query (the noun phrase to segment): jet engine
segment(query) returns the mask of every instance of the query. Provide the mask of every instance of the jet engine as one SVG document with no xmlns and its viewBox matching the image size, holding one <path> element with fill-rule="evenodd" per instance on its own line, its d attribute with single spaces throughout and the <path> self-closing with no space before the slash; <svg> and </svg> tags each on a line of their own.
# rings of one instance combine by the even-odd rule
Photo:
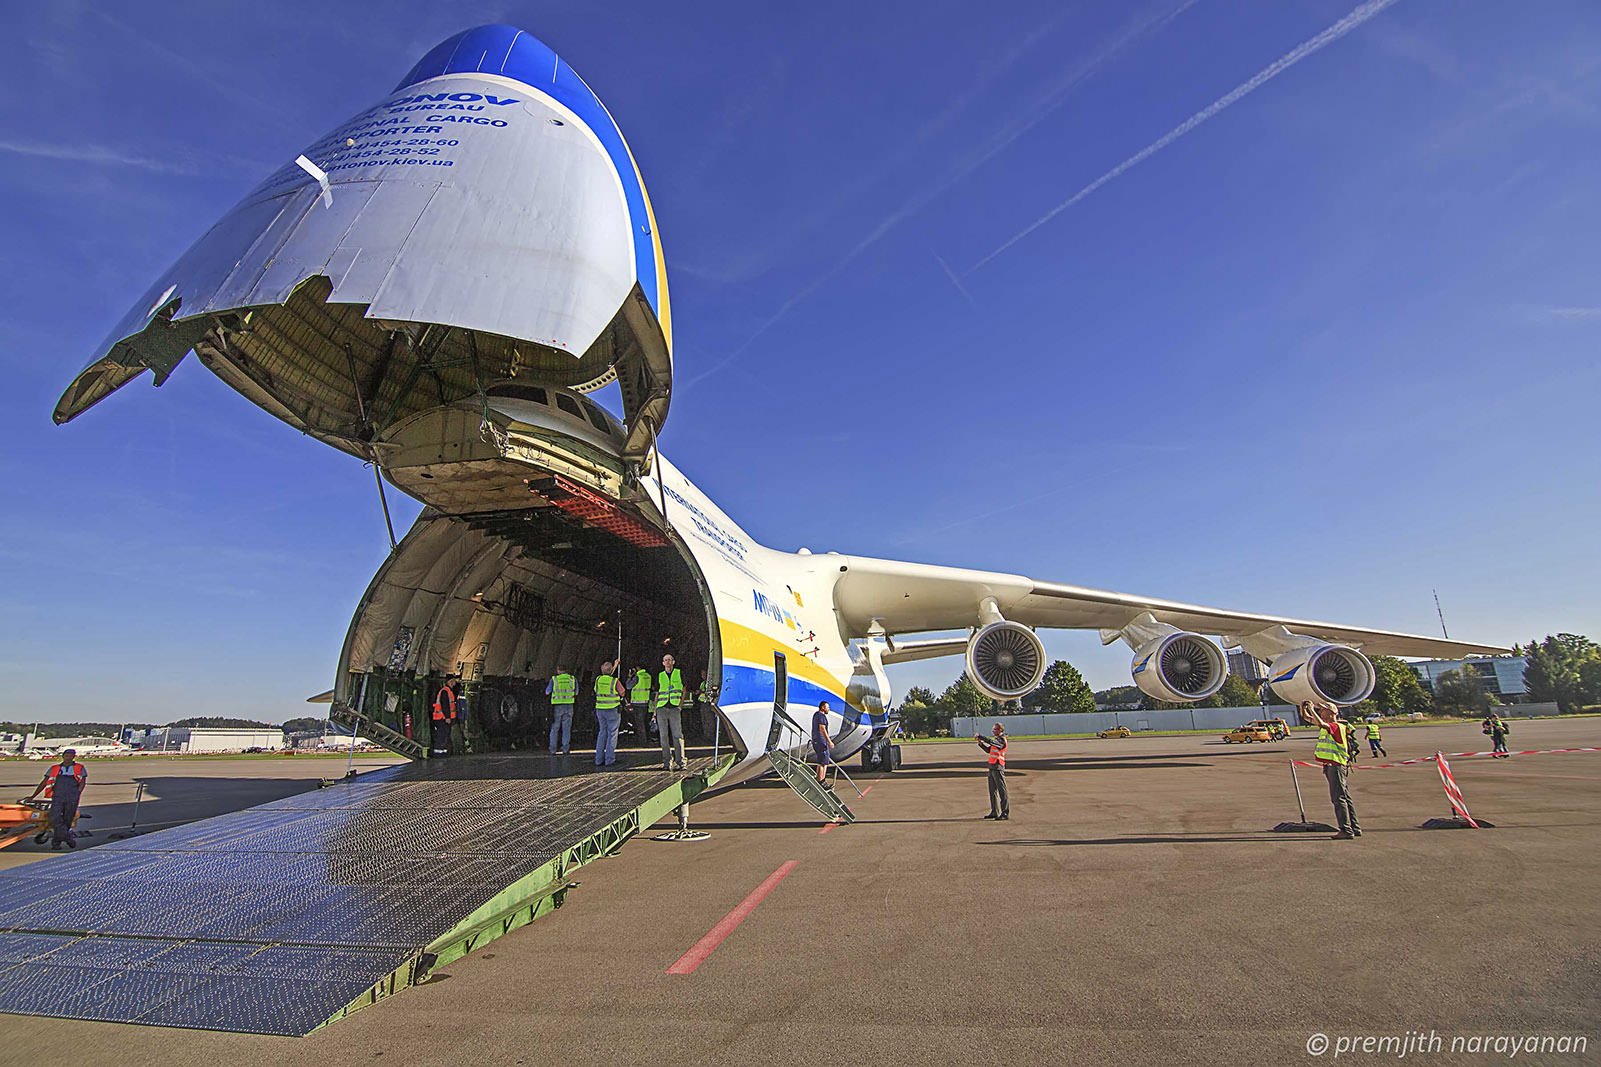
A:
<svg viewBox="0 0 1601 1067">
<path fill-rule="evenodd" d="M 1019 622 L 997 621 L 981 627 L 968 643 L 966 655 L 967 674 L 979 688 L 994 700 L 1007 701 L 1018 699 L 1036 689 L 1042 680 L 1046 666 L 1045 651 L 1041 642 L 1031 629 Z"/>
<path fill-rule="evenodd" d="M 1155 699 L 1170 702 L 1192 702 L 1207 699 L 1221 688 L 1227 676 L 1227 665 L 1221 647 L 1197 633 L 1176 630 L 1139 646 L 1136 650 L 1131 670 L 1134 682 L 1143 692 Z"/>
<path fill-rule="evenodd" d="M 1372 663 L 1361 653 L 1350 647 L 1333 644 L 1311 644 L 1285 653 L 1272 659 L 1269 673 L 1271 686 L 1281 698 L 1295 704 L 1308 700 L 1351 706 L 1365 699 L 1373 692 L 1376 676 Z"/>
</svg>

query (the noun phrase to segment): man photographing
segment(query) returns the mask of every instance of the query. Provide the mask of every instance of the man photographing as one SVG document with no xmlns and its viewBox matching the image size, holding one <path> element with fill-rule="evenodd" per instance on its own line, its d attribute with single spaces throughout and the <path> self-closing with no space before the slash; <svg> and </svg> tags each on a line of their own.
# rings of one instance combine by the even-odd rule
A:
<svg viewBox="0 0 1601 1067">
<path fill-rule="evenodd" d="M 1001 821 L 1009 820 L 1009 800 L 1005 777 L 1005 756 L 1008 744 L 1002 723 L 996 722 L 992 729 L 992 737 L 987 739 L 975 733 L 974 738 L 988 756 L 988 783 L 991 812 L 983 818 Z"/>
<path fill-rule="evenodd" d="M 1350 753 L 1347 745 L 1351 740 L 1349 727 L 1339 719 L 1335 707 L 1304 700 L 1299 707 L 1301 722 L 1310 725 L 1318 725 L 1320 729 L 1314 755 L 1322 765 L 1328 784 L 1339 832 L 1333 836 L 1333 840 L 1345 840 L 1360 837 L 1362 833 L 1349 791 Z"/>
</svg>

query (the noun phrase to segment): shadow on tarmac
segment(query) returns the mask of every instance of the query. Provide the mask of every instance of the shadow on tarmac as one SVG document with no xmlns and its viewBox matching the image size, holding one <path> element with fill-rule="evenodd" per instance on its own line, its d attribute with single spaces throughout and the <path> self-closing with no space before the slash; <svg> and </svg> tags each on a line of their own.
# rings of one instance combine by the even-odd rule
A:
<svg viewBox="0 0 1601 1067">
<path fill-rule="evenodd" d="M 125 836 L 134 822 L 135 805 L 132 800 L 103 804 L 94 803 L 96 785 L 143 783 L 146 790 L 137 812 L 138 835 L 205 819 L 306 792 L 317 787 L 318 778 L 223 778 L 219 777 L 154 775 L 133 777 L 126 782 L 97 783 L 91 777 L 78 827 L 81 848 L 91 848 Z M 50 844 L 34 845 L 31 837 L 10 846 L 13 852 L 49 852 Z"/>
<path fill-rule="evenodd" d="M 1108 838 L 1076 839 L 1018 839 L 974 842 L 979 845 L 1006 846 L 1080 846 L 1131 845 L 1161 843 L 1199 844 L 1206 843 L 1246 843 L 1275 844 L 1290 840 L 1328 840 L 1327 835 L 1317 834 L 1289 835 L 1271 835 L 1269 831 L 1261 834 L 1231 835 L 1201 835 L 1187 836 L 1175 834 L 1167 835 L 1126 836 Z"/>
</svg>

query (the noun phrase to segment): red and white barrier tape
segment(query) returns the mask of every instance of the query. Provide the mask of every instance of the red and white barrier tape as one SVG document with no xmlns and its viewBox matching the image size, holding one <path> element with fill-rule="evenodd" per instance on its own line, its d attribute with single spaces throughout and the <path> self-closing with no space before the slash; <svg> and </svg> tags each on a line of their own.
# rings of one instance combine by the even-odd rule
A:
<svg viewBox="0 0 1601 1067">
<path fill-rule="evenodd" d="M 1479 829 L 1478 823 L 1473 820 L 1467 808 L 1461 791 L 1450 771 L 1449 765 L 1443 754 L 1437 753 L 1434 759 L 1449 802 L 1454 812 L 1472 828 Z"/>
<path fill-rule="evenodd" d="M 1527 756 L 1543 754 L 1554 754 L 1601 751 L 1601 746 L 1540 750 L 1523 750 L 1505 753 L 1487 752 L 1460 752 L 1395 761 L 1377 764 L 1349 764 L 1355 769 L 1381 769 L 1436 762 L 1438 756 L 1443 755 L 1452 759 L 1465 758 L 1477 758 L 1503 756 Z M 1295 766 L 1314 768 L 1322 766 L 1318 761 L 1292 760 Z"/>
</svg>

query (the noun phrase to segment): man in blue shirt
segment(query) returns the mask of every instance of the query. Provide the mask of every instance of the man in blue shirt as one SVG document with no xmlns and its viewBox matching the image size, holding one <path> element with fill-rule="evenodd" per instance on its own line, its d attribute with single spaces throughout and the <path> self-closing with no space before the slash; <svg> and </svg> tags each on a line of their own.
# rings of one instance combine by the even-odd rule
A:
<svg viewBox="0 0 1601 1067">
<path fill-rule="evenodd" d="M 817 775 L 819 783 L 826 781 L 826 768 L 832 761 L 833 743 L 829 735 L 828 714 L 831 708 L 827 701 L 819 702 L 817 710 L 812 717 L 811 728 L 811 743 L 817 759 Z"/>
</svg>

